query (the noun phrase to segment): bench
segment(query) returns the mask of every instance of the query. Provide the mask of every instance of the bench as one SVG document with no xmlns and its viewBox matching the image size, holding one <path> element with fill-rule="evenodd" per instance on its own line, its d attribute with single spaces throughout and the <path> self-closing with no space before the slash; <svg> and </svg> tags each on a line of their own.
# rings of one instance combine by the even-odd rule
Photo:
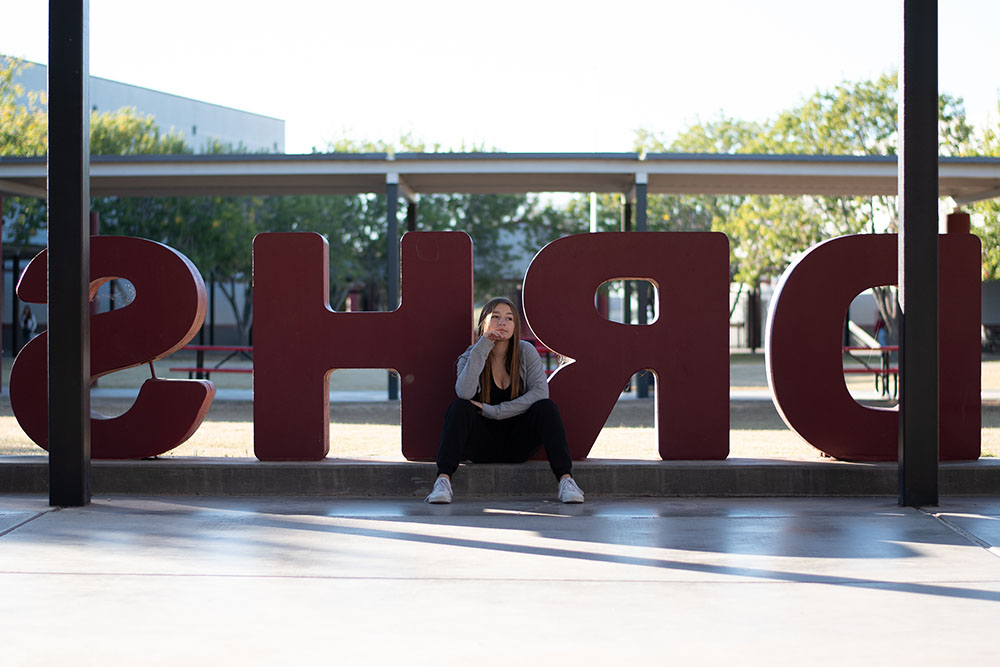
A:
<svg viewBox="0 0 1000 667">
<path fill-rule="evenodd" d="M 842 353 L 861 363 L 863 367 L 843 368 L 843 374 L 873 374 L 875 378 L 875 387 L 885 398 L 895 397 L 898 391 L 898 366 L 890 366 L 890 355 L 898 350 L 899 346 L 894 345 L 890 346 L 873 347 L 857 346 L 842 346 Z M 861 352 L 878 353 L 880 362 L 878 367 L 871 366 L 864 360 L 850 353 L 856 351 Z M 890 375 L 894 385 L 890 388 Z"/>
<path fill-rule="evenodd" d="M 253 368 L 222 368 L 223 364 L 236 356 L 244 357 L 252 361 L 253 346 L 190 345 L 189 345 L 181 349 L 196 351 L 196 362 L 194 366 L 184 366 L 170 367 L 169 370 L 173 372 L 188 372 L 188 379 L 210 379 L 210 373 L 253 373 Z M 230 353 L 213 367 L 206 366 L 203 355 L 207 351 L 218 351 Z"/>
<path fill-rule="evenodd" d="M 217 368 L 195 367 L 170 367 L 169 370 L 173 372 L 188 372 L 188 379 L 192 379 L 193 374 L 197 374 L 198 379 L 204 378 L 210 379 L 210 373 L 253 373 L 253 368 Z"/>
</svg>

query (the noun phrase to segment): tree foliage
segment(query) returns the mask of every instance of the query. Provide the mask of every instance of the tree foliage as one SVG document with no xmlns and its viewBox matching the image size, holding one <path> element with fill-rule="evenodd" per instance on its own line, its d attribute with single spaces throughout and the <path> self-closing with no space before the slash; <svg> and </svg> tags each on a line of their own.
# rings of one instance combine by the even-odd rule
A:
<svg viewBox="0 0 1000 667">
<path fill-rule="evenodd" d="M 972 215 L 974 224 L 972 230 L 980 236 L 983 246 L 983 258 L 982 275 L 984 280 L 1000 280 L 1000 198 L 995 197 L 970 205 L 967 209 Z M 984 129 L 976 147 L 979 155 L 1000 157 L 1000 103 L 998 103 L 997 111 L 998 123 Z"/>
<path fill-rule="evenodd" d="M 519 264 L 539 249 L 538 240 L 550 240 L 554 228 L 557 235 L 566 217 L 537 195 L 519 194 L 488 195 L 455 193 L 420 195 L 417 204 L 417 231 L 461 231 L 470 235 L 474 246 L 474 295 L 479 302 L 499 293 L 513 296 L 520 281 Z M 367 205 L 353 211 L 350 222 L 361 227 L 357 237 L 363 244 L 352 246 L 346 243 L 340 261 L 346 266 L 360 267 L 362 262 L 366 263 L 367 271 L 354 270 L 353 274 L 377 283 L 380 294 L 385 290 L 384 249 L 387 243 L 387 222 L 384 196 L 360 195 L 359 199 Z M 443 152 L 440 144 L 429 145 L 407 133 L 396 143 L 361 141 L 345 138 L 330 143 L 329 148 L 336 152 L 382 152 L 394 155 L 400 152 Z M 405 231 L 405 207 L 400 207 L 398 228 Z M 462 151 L 483 152 L 483 146 L 463 146 Z"/>
<path fill-rule="evenodd" d="M 90 125 L 90 149 L 92 155 L 109 155 L 172 154 L 193 153 L 192 149 L 186 144 L 182 135 L 174 132 L 163 135 L 153 116 L 140 113 L 133 107 L 124 107 L 114 112 L 91 112 Z"/>
<path fill-rule="evenodd" d="M 45 107 L 45 93 L 41 91 L 26 91 L 22 85 L 15 82 L 16 76 L 32 64 L 15 58 L 0 55 L 0 156 L 42 156 L 46 154 L 48 122 Z M 113 112 L 92 112 L 90 119 L 90 148 L 93 155 L 169 154 L 192 152 L 178 133 L 162 134 L 152 116 L 141 114 L 136 109 L 126 107 Z M 31 197 L 11 197 L 4 200 L 3 224 L 15 244 L 23 244 L 35 233 L 45 229 L 46 220 L 45 200 Z M 115 197 L 107 201 L 94 199 L 92 207 L 100 212 L 116 210 Z M 144 211 L 150 209 L 149 203 L 135 203 L 135 207 Z M 134 215 L 131 227 L 136 228 L 138 224 Z M 117 209 L 126 206 L 118 203 Z"/>
<path fill-rule="evenodd" d="M 713 121 L 693 124 L 669 143 L 648 130 L 637 133 L 637 149 L 648 152 L 669 150 L 674 152 L 877 156 L 895 154 L 898 141 L 897 125 L 898 83 L 895 72 L 870 80 L 843 83 L 828 90 L 819 90 L 798 104 L 761 123 L 721 116 Z M 846 234 L 895 230 L 897 223 L 896 196 L 858 197 L 796 197 L 749 195 L 736 195 L 691 197 L 687 207 L 710 218 L 712 229 L 726 233 L 731 239 L 732 274 L 735 281 L 752 285 L 781 273 L 794 256 L 820 240 Z M 993 150 L 976 144 L 974 128 L 967 122 L 962 98 L 939 95 L 940 154 L 957 156 Z M 895 296 L 891 289 L 876 289 L 876 300 L 890 329 L 895 330 Z"/>
<path fill-rule="evenodd" d="M 15 78 L 31 64 L 22 60 L 0 55 L 0 156 L 36 156 L 45 154 L 47 126 L 43 109 L 45 101 L 44 93 L 33 91 L 26 91 L 22 85 L 15 82 Z"/>
<path fill-rule="evenodd" d="M 310 195 L 243 197 L 138 198 L 107 197 L 93 200 L 104 234 L 131 234 L 167 243 L 189 256 L 201 270 L 221 284 L 245 335 L 252 323 L 249 292 L 253 235 L 265 231 L 314 231 L 325 235 L 330 245 L 331 304 L 339 309 L 350 290 L 361 290 L 370 309 L 390 308 L 386 298 L 387 207 L 384 193 L 335 196 Z M 647 207 L 648 228 L 653 231 L 720 231 L 730 236 L 732 280 L 753 286 L 781 273 L 794 256 L 820 240 L 843 234 L 894 230 L 897 213 L 895 197 L 788 197 L 773 195 L 650 195 Z M 812 94 L 793 107 L 760 122 L 724 116 L 692 125 L 669 139 L 644 128 L 636 132 L 636 151 L 729 154 L 894 155 L 897 147 L 897 77 L 890 73 L 869 81 L 846 82 Z M 563 199 L 535 195 L 431 194 L 418 198 L 417 229 L 465 231 L 475 244 L 475 297 L 514 293 L 524 261 L 553 238 L 589 229 L 590 201 L 584 194 Z M 0 156 L 36 156 L 45 154 L 47 128 L 44 93 L 26 91 L 14 81 L 27 63 L 0 55 Z M 127 108 L 91 116 L 91 147 L 93 154 L 117 155 L 193 153 L 180 134 L 160 132 L 154 118 Z M 962 98 L 939 96 L 939 132 L 941 155 L 1000 155 L 1000 125 L 978 132 L 966 121 Z M 984 278 L 1000 278 L 1000 200 L 994 199 L 972 205 L 975 229 L 984 242 Z M 5 229 L 21 242 L 45 225 L 45 201 L 27 197 L 5 197 L 3 219 Z M 442 152 L 443 148 L 404 134 L 397 142 L 365 141 L 345 137 L 328 144 L 328 151 L 346 153 Z M 603 194 L 597 197 L 598 230 L 607 231 L 621 228 L 621 194 Z M 216 142 L 201 147 L 201 153 L 247 152 Z M 894 296 L 887 290 L 879 298 L 891 327 Z M 405 231 L 405 205 L 398 207 L 398 230 Z M 483 151 L 483 147 L 462 145 L 461 150 Z"/>
</svg>

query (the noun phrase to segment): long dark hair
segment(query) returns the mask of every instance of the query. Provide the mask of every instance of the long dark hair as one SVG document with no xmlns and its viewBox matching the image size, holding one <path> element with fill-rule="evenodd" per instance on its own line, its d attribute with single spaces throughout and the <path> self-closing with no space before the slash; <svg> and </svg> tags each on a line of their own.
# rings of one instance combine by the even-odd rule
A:
<svg viewBox="0 0 1000 667">
<path fill-rule="evenodd" d="M 484 334 L 488 318 L 499 304 L 504 304 L 509 306 L 513 314 L 514 324 L 513 334 L 510 340 L 504 362 L 505 367 L 511 377 L 511 400 L 522 394 L 522 383 L 520 375 L 520 347 L 521 325 L 518 310 L 512 301 L 505 297 L 496 297 L 487 302 L 483 307 L 479 315 L 476 334 L 479 338 Z M 490 398 L 490 388 L 492 384 L 492 363 L 486 363 L 479 378 L 480 398 L 482 402 L 488 403 Z"/>
</svg>

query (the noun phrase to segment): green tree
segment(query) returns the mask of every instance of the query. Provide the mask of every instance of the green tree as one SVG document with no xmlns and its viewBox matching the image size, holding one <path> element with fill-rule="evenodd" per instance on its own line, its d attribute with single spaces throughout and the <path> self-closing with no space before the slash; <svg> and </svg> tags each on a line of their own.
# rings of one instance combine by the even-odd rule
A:
<svg viewBox="0 0 1000 667">
<path fill-rule="evenodd" d="M 257 230 L 257 201 L 251 197 L 207 197 L 125 198 L 111 197 L 92 200 L 92 208 L 100 214 L 101 235 L 125 235 L 145 238 L 166 244 L 187 256 L 206 278 L 214 278 L 231 308 L 241 340 L 248 340 L 252 319 L 250 283 L 252 239 Z"/>
<path fill-rule="evenodd" d="M 1000 280 L 1000 198 L 996 197 L 969 205 L 966 209 L 972 214 L 974 222 L 973 231 L 979 235 L 983 246 L 983 255 L 982 276 L 983 280 Z M 992 126 L 985 127 L 977 143 L 978 155 L 1000 157 L 1000 120 Z M 998 102 L 997 111 L 1000 119 L 1000 102 Z"/>
<path fill-rule="evenodd" d="M 252 323 L 251 298 L 242 292 L 249 283 L 251 260 L 251 242 L 256 229 L 256 199 L 228 197 L 151 198 L 106 197 L 92 199 L 92 207 L 101 218 L 101 233 L 107 235 L 132 235 L 165 243 L 187 255 L 203 273 L 217 278 L 222 291 L 231 305 L 237 324 L 245 339 Z M 14 79 L 29 64 L 13 58 L 0 57 L 0 155 L 33 156 L 44 155 L 47 150 L 47 118 L 44 92 L 25 91 Z M 92 155 L 119 155 L 192 153 L 191 149 L 177 132 L 162 133 L 153 118 L 132 108 L 123 108 L 114 112 L 92 113 L 90 120 L 90 146 Z M 12 235 L 14 244 L 23 244 L 35 233 L 46 228 L 45 200 L 31 197 L 4 198 L 4 226 Z M 206 148 L 214 152 L 233 152 L 233 148 L 216 143 Z"/>
<path fill-rule="evenodd" d="M 192 153 L 192 149 L 185 143 L 183 136 L 175 132 L 163 135 L 157 125 L 153 116 L 140 113 L 133 107 L 123 107 L 114 112 L 92 112 L 90 120 L 90 149 L 92 155 L 128 155 L 151 154 L 159 155 Z"/>
<path fill-rule="evenodd" d="M 44 113 L 45 93 L 34 91 L 26 91 L 22 85 L 15 82 L 15 78 L 31 64 L 25 61 L 0 54 L 0 156 L 36 156 L 45 154 L 47 127 Z"/>
<path fill-rule="evenodd" d="M 0 156 L 41 156 L 47 153 L 47 117 L 44 91 L 26 91 L 22 85 L 15 82 L 16 76 L 32 64 L 15 58 L 0 55 Z M 133 108 L 123 108 L 111 113 L 92 112 L 90 120 L 90 146 L 92 155 L 167 154 L 192 152 L 177 133 L 161 134 L 153 117 L 139 113 Z M 24 244 L 33 234 L 44 229 L 46 224 L 45 199 L 29 197 L 11 197 L 4 199 L 3 223 L 14 244 Z M 108 206 L 95 200 L 94 208 L 100 212 Z"/>
<path fill-rule="evenodd" d="M 896 155 L 898 142 L 897 121 L 898 97 L 898 76 L 891 72 L 875 80 L 841 84 L 828 91 L 818 91 L 797 108 L 781 113 L 768 129 L 765 145 L 772 153 L 855 155 Z M 812 227 L 812 236 L 818 239 L 848 234 L 897 229 L 898 223 L 897 198 L 893 195 L 866 197 L 805 197 L 813 215 L 801 219 Z M 943 155 L 961 155 L 970 153 L 973 128 L 966 122 L 963 99 L 941 94 L 939 98 L 939 152 Z M 880 286 L 873 289 L 876 304 L 892 338 L 897 335 L 898 321 L 895 287 Z"/>
<path fill-rule="evenodd" d="M 21 84 L 15 82 L 15 78 L 31 64 L 19 59 L 0 55 L 0 156 L 25 157 L 44 155 L 46 151 L 47 125 L 44 109 L 45 98 L 44 93 L 25 90 Z M 4 228 L 13 234 L 14 240 L 23 242 L 32 234 L 32 227 L 37 228 L 45 221 L 44 201 L 30 197 L 4 197 L 0 217 Z"/>
<path fill-rule="evenodd" d="M 731 316 L 746 284 L 753 289 L 791 254 L 782 247 L 783 233 L 761 229 L 770 225 L 764 216 L 764 211 L 773 210 L 784 199 L 780 197 L 763 198 L 724 194 L 720 195 L 654 195 L 649 197 L 648 211 L 652 229 L 706 231 L 710 230 L 724 233 L 730 238 L 730 280 L 738 285 L 739 292 L 731 304 Z M 636 135 L 636 150 L 644 153 L 653 152 L 703 153 L 708 154 L 764 153 L 766 127 L 758 123 L 720 115 L 718 119 L 693 125 L 669 142 L 662 137 L 650 132 L 639 131 Z M 764 256 L 764 248 L 771 254 Z M 768 243 L 761 243 L 766 236 Z"/>
<path fill-rule="evenodd" d="M 669 150 L 683 152 L 842 155 L 894 155 L 897 143 L 897 77 L 893 72 L 871 81 L 845 82 L 829 90 L 818 91 L 796 106 L 761 124 L 721 116 L 715 121 L 693 125 L 669 144 Z M 713 228 L 730 236 L 733 280 L 753 286 L 763 278 L 781 273 L 795 254 L 826 238 L 847 234 L 895 229 L 897 214 L 895 197 L 790 197 L 753 195 L 699 197 L 694 207 L 710 214 Z M 944 95 L 939 96 L 939 127 L 942 155 L 966 155 L 975 150 L 973 128 L 967 123 L 962 99 Z M 893 289 L 876 289 L 876 301 L 891 329 L 895 329 L 895 298 Z M 650 132 L 638 132 L 639 150 L 663 150 L 666 142 Z"/>
<path fill-rule="evenodd" d="M 513 294 L 522 277 L 514 269 L 525 255 L 530 256 L 539 248 L 538 242 L 548 236 L 548 231 L 538 232 L 555 220 L 563 221 L 566 217 L 535 195 L 484 195 L 456 193 L 421 195 L 418 201 L 417 231 L 465 231 L 472 238 L 475 250 L 474 277 L 474 294 L 478 301 L 496 294 Z M 353 244 L 341 239 L 343 251 L 338 259 L 331 258 L 331 278 L 334 273 L 334 262 L 352 267 L 351 277 L 376 282 L 378 294 L 385 294 L 385 263 L 384 250 L 387 246 L 387 223 L 384 196 L 358 195 L 362 205 L 349 207 L 354 217 L 350 222 L 357 230 Z M 403 135 L 397 143 L 361 141 L 345 138 L 330 143 L 329 148 L 336 152 L 383 152 L 394 155 L 400 152 L 444 152 L 440 144 L 430 146 L 410 135 Z M 399 230 L 405 230 L 404 207 L 399 207 Z M 483 146 L 464 146 L 460 149 L 482 152 Z M 332 246 L 335 237 L 330 236 Z"/>
</svg>

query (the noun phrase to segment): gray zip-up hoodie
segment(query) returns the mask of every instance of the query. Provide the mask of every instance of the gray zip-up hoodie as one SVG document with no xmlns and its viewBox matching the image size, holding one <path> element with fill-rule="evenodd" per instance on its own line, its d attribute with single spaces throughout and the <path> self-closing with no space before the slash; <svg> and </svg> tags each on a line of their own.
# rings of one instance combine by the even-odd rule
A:
<svg viewBox="0 0 1000 667">
<path fill-rule="evenodd" d="M 494 405 L 483 404 L 482 413 L 484 417 L 497 420 L 509 418 L 526 412 L 531 405 L 538 401 L 549 397 L 547 380 L 539 354 L 532 344 L 522 340 L 518 342 L 520 346 L 520 367 L 523 392 L 513 400 Z M 456 392 L 459 398 L 469 400 L 474 397 L 479 389 L 479 378 L 494 346 L 494 342 L 484 335 L 458 358 L 457 368 Z"/>
</svg>

